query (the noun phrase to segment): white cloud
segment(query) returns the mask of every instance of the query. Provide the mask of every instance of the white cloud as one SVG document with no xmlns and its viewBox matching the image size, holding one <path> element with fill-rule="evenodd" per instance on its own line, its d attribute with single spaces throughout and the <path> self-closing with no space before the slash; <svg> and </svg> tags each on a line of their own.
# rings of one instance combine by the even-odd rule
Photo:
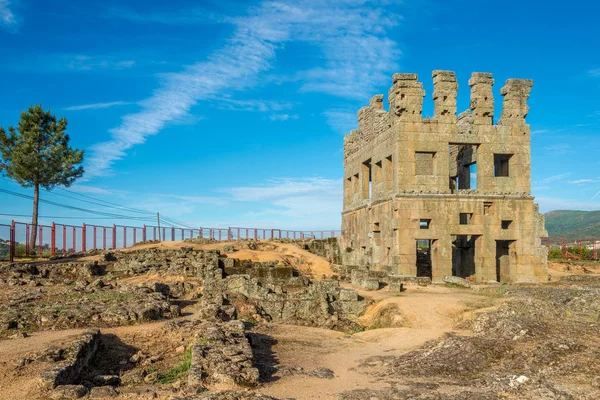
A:
<svg viewBox="0 0 600 400">
<path fill-rule="evenodd" d="M 65 55 L 64 58 L 66 68 L 75 71 L 86 71 L 110 69 L 111 70 L 120 70 L 130 68 L 135 65 L 135 61 L 131 60 L 118 60 L 113 57 L 105 56 L 94 56 L 79 54 L 77 55 Z"/>
<path fill-rule="evenodd" d="M 214 22 L 218 20 L 218 16 L 207 9 L 200 8 L 196 8 L 188 10 L 179 11 L 147 12 L 142 13 L 130 8 L 122 7 L 115 7 L 109 9 L 106 13 L 105 17 L 112 19 L 117 18 L 138 23 L 158 23 L 168 25 L 194 24 L 199 23 Z"/>
<path fill-rule="evenodd" d="M 532 135 L 546 133 L 550 132 L 549 130 L 545 129 L 540 129 L 542 130 L 537 130 L 531 131 L 531 133 Z"/>
<path fill-rule="evenodd" d="M 113 192 L 109 190 L 97 187 L 82 185 L 76 184 L 69 187 L 69 190 L 80 193 L 99 194 L 106 195 L 113 194 Z"/>
<path fill-rule="evenodd" d="M 578 180 L 568 181 L 569 184 L 573 184 L 590 183 L 594 181 L 591 179 L 580 179 Z"/>
<path fill-rule="evenodd" d="M 600 210 L 600 203 L 591 201 L 585 201 L 570 199 L 561 198 L 543 197 L 536 197 L 536 201 L 540 204 L 540 210 L 544 213 L 555 210 L 582 210 L 587 211 L 596 210 Z"/>
<path fill-rule="evenodd" d="M 10 7 L 11 3 L 9 0 L 0 0 L 0 25 L 10 30 L 14 29 L 17 25 L 17 21 L 14 14 L 9 7 Z"/>
<path fill-rule="evenodd" d="M 600 182 L 600 178 L 593 179 L 587 178 L 583 179 L 580 179 L 576 180 L 568 181 L 569 184 L 579 184 L 592 183 L 596 183 Z"/>
<path fill-rule="evenodd" d="M 296 114 L 291 115 L 289 114 L 273 114 L 269 116 L 269 119 L 272 121 L 282 121 L 295 120 L 299 118 L 300 117 Z"/>
<path fill-rule="evenodd" d="M 571 145 L 565 143 L 561 143 L 559 144 L 555 144 L 544 147 L 544 149 L 548 154 L 553 155 L 559 155 L 568 154 L 574 152 L 574 151 L 571 146 Z"/>
<path fill-rule="evenodd" d="M 560 174 L 559 174 L 548 177 L 536 182 L 536 184 L 546 184 L 562 180 L 568 177 L 572 173 L 562 173 Z"/>
<path fill-rule="evenodd" d="M 262 112 L 281 111 L 290 109 L 294 106 L 291 102 L 283 101 L 257 100 L 238 100 L 229 98 L 220 98 L 216 99 L 218 108 L 222 108 L 235 111 L 251 111 Z"/>
<path fill-rule="evenodd" d="M 358 124 L 356 112 L 351 112 L 340 109 L 336 109 L 334 110 L 330 110 L 323 113 L 328 123 L 332 128 L 335 131 L 341 134 L 348 134 L 351 129 L 356 129 Z"/>
<path fill-rule="evenodd" d="M 270 181 L 265 184 L 237 187 L 223 190 L 231 195 L 232 201 L 261 203 L 264 207 L 260 215 L 270 215 L 276 217 L 271 221 L 279 221 L 279 226 L 293 222 L 302 224 L 301 228 L 324 229 L 340 226 L 342 206 L 342 181 L 322 178 L 303 178 L 299 179 L 279 179 Z M 285 222 L 278 220 L 276 216 L 285 217 Z"/>
<path fill-rule="evenodd" d="M 86 110 L 93 109 L 100 109 L 113 107 L 118 106 L 129 105 L 133 103 L 121 101 L 115 101 L 117 102 L 97 103 L 89 104 L 74 106 L 72 106 L 65 108 L 65 110 L 72 111 Z"/>
<path fill-rule="evenodd" d="M 598 69 L 593 69 L 589 71 L 589 75 L 593 77 L 600 77 L 600 68 L 596 68 Z"/>
<path fill-rule="evenodd" d="M 388 8 L 371 2 L 355 0 L 340 1 L 304 0 L 293 4 L 282 1 L 267 1 L 251 9 L 246 17 L 231 19 L 237 29 L 226 45 L 209 56 L 207 61 L 188 66 L 183 71 L 166 75 L 160 88 L 149 98 L 142 103 L 140 112 L 124 116 L 120 125 L 110 131 L 112 137 L 110 141 L 93 146 L 87 162 L 87 177 L 106 175 L 116 161 L 124 157 L 128 149 L 145 142 L 147 137 L 158 133 L 168 124 L 183 118 L 198 101 L 211 99 L 220 93 L 243 89 L 257 84 L 259 75 L 270 69 L 277 51 L 285 42 L 300 41 L 318 46 L 322 50 L 326 63 L 325 69 L 315 68 L 300 74 L 305 81 L 302 90 L 323 92 L 346 97 L 368 97 L 367 91 L 376 83 L 380 83 L 396 69 L 395 60 L 399 53 L 394 42 L 385 37 L 387 30 L 398 22 Z"/>
</svg>

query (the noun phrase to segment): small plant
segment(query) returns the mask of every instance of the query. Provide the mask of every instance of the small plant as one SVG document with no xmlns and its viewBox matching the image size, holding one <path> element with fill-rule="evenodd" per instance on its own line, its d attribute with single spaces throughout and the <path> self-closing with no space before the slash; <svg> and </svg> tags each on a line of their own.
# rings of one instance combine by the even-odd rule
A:
<svg viewBox="0 0 600 400">
<path fill-rule="evenodd" d="M 164 373 L 158 373 L 158 382 L 161 384 L 169 384 L 174 382 L 186 374 L 187 374 L 191 366 L 191 361 L 192 357 L 191 348 L 187 348 L 184 353 L 184 359 L 179 365 Z"/>
<path fill-rule="evenodd" d="M 508 290 L 508 287 L 504 286 L 502 286 L 502 287 L 490 289 L 491 290 L 483 290 L 476 292 L 475 293 L 475 294 L 488 297 L 495 298 L 499 298 L 504 296 Z"/>
<path fill-rule="evenodd" d="M 449 282 L 446 282 L 445 285 L 445 287 L 449 288 L 460 289 L 470 289 L 464 286 Z"/>
</svg>

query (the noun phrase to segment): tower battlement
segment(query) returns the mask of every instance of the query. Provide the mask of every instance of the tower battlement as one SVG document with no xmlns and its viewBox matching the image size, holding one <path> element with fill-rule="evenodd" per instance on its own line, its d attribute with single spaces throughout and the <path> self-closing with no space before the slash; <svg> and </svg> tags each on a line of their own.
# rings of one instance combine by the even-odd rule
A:
<svg viewBox="0 0 600 400">
<path fill-rule="evenodd" d="M 530 127 L 525 123 L 529 108 L 527 103 L 534 81 L 522 79 L 508 79 L 500 91 L 503 98 L 501 115 L 494 124 L 493 75 L 485 72 L 474 72 L 469 80 L 470 102 L 468 109 L 457 115 L 457 98 L 459 83 L 453 71 L 436 70 L 432 72 L 434 116 L 423 118 L 423 104 L 426 93 L 416 74 L 394 73 L 388 95 L 389 110 L 384 110 L 384 95 L 376 95 L 357 112 L 358 127 L 344 137 L 344 202 L 342 239 L 347 250 L 345 264 L 390 269 L 406 275 L 426 274 L 436 280 L 444 275 L 473 276 L 478 280 L 514 281 L 532 279 L 543 280 L 547 262 L 540 238 L 546 236 L 543 220 L 531 195 Z M 420 245 L 428 242 L 429 267 L 419 263 L 426 255 Z"/>
</svg>

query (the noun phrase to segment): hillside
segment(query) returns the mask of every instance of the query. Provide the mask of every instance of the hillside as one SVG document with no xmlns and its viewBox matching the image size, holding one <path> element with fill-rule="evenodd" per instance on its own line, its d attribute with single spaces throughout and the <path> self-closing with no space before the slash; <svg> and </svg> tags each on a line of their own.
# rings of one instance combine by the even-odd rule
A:
<svg viewBox="0 0 600 400">
<path fill-rule="evenodd" d="M 573 240 L 595 238 L 600 239 L 600 210 L 596 211 L 555 210 L 545 214 L 546 222 L 546 228 L 550 237 L 553 238 L 563 236 L 568 240 Z"/>
</svg>

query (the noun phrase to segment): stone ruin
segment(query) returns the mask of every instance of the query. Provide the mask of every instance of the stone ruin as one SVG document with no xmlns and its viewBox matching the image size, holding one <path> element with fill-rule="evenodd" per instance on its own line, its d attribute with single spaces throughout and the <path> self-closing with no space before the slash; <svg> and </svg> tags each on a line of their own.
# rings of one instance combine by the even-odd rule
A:
<svg viewBox="0 0 600 400">
<path fill-rule="evenodd" d="M 343 266 L 377 271 L 382 270 L 403 276 L 428 277 L 438 282 L 447 277 L 469 278 L 481 282 L 547 281 L 547 251 L 540 239 L 547 236 L 543 218 L 531 194 L 530 128 L 525 119 L 529 110 L 527 103 L 533 80 L 509 79 L 501 91 L 504 100 L 499 121 L 494 125 L 493 77 L 488 73 L 473 73 L 469 83 L 471 90 L 470 109 L 457 115 L 457 81 L 454 71 L 433 71 L 434 117 L 422 118 L 424 90 L 416 74 L 395 74 L 388 96 L 389 112 L 383 109 L 383 95 L 377 95 L 358 112 L 358 128 L 344 137 L 344 186 L 341 245 Z"/>
<path fill-rule="evenodd" d="M 202 306 L 203 318 L 225 320 L 243 319 L 254 320 L 262 320 L 323 327 L 342 330 L 352 330 L 359 327 L 353 320 L 364 311 L 365 303 L 354 290 L 342 288 L 337 280 L 312 281 L 300 275 L 291 267 L 278 265 L 274 262 L 255 262 L 226 257 L 218 251 L 196 251 L 189 248 L 183 248 L 179 250 L 160 250 L 156 249 L 140 250 L 119 254 L 119 259 L 111 269 L 116 273 L 131 275 L 165 273 L 185 275 L 197 279 L 202 286 Z"/>
</svg>

